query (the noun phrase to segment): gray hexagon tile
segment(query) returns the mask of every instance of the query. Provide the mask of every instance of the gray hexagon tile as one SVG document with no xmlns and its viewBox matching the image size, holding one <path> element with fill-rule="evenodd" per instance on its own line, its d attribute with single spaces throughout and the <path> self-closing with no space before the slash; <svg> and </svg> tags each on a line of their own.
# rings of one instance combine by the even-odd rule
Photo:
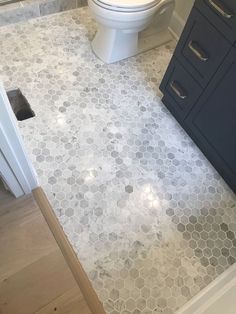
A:
<svg viewBox="0 0 236 314">
<path fill-rule="evenodd" d="M 95 32 L 95 25 L 88 14 L 87 7 L 34 20 L 0 29 L 1 56 L 0 73 L 6 87 L 19 87 L 27 98 L 36 114 L 34 118 L 18 123 L 41 183 L 49 198 L 60 222 L 102 302 L 108 314 L 123 314 L 158 313 L 171 314 L 236 261 L 236 198 L 220 177 L 160 101 L 158 87 L 172 54 L 174 43 L 115 64 L 105 65 L 93 55 L 89 44 Z"/>
</svg>

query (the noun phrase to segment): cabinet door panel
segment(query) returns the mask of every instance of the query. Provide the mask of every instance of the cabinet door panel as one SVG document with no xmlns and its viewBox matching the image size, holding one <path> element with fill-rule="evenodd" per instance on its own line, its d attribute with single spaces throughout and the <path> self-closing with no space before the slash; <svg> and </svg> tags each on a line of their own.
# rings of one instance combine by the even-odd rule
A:
<svg viewBox="0 0 236 314">
<path fill-rule="evenodd" d="M 228 183 L 230 184 L 234 191 L 236 191 L 236 82 L 236 49 L 233 48 L 232 51 L 210 84 L 208 89 L 198 101 L 188 116 L 185 121 L 186 125 L 190 128 L 197 142 L 209 159 L 216 167 Z"/>
<path fill-rule="evenodd" d="M 166 73 L 160 87 L 161 90 L 164 94 L 163 102 L 173 114 L 177 115 L 180 120 L 184 119 L 198 99 L 202 91 L 201 87 L 197 83 L 192 77 L 182 66 L 175 57 L 173 57 Z"/>
<path fill-rule="evenodd" d="M 223 34 L 233 43 L 236 39 L 236 1 L 234 0 L 196 0 L 195 5 L 218 29 Z"/>
<path fill-rule="evenodd" d="M 183 64 L 204 88 L 205 87 L 220 65 L 229 51 L 231 47 L 230 43 L 210 24 L 205 17 L 200 14 L 198 10 L 193 9 L 185 29 L 177 46 L 175 54 Z"/>
<path fill-rule="evenodd" d="M 235 26 L 236 22 L 236 5 L 235 0 L 204 0 L 204 1 L 208 7 L 210 7 L 213 12 L 225 23 L 227 24 L 232 28 Z"/>
</svg>

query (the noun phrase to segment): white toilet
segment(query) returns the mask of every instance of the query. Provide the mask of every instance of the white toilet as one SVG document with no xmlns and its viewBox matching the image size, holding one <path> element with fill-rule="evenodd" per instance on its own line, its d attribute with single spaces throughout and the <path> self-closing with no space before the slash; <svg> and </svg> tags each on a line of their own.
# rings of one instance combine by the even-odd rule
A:
<svg viewBox="0 0 236 314">
<path fill-rule="evenodd" d="M 92 42 L 92 48 L 95 54 L 102 60 L 107 63 L 115 62 L 129 57 L 161 45 L 171 40 L 171 36 L 168 30 L 168 26 L 175 6 L 175 0 L 88 0 L 88 4 L 92 15 L 98 24 L 98 30 Z"/>
</svg>

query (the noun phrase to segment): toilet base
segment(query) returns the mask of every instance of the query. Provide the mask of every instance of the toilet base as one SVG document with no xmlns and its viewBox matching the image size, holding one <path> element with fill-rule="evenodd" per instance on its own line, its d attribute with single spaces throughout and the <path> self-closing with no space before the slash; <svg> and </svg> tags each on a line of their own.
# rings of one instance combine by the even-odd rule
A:
<svg viewBox="0 0 236 314">
<path fill-rule="evenodd" d="M 145 10 L 138 12 L 113 11 L 98 5 L 94 0 L 88 0 L 88 2 L 91 12 L 98 24 L 98 30 L 92 42 L 92 48 L 94 52 L 100 59 L 106 63 L 113 63 L 125 59 L 161 45 L 171 40 L 172 38 L 168 30 L 168 28 L 175 5 L 175 0 L 161 0 L 157 2 L 157 5 Z"/>
<path fill-rule="evenodd" d="M 134 33 L 125 33 L 119 30 L 104 28 L 101 25 L 92 42 L 92 47 L 93 51 L 97 57 L 106 63 L 113 63 L 136 55 L 154 48 L 156 48 L 172 40 L 173 38 L 168 29 L 161 31 L 162 32 L 147 34 L 146 32 Z M 103 48 L 106 47 L 106 49 Z"/>
<path fill-rule="evenodd" d="M 98 30 L 92 42 L 92 48 L 97 57 L 106 63 L 113 63 L 123 59 L 127 58 L 136 54 L 138 47 L 138 33 L 126 33 L 120 30 L 111 29 L 104 27 L 100 25 Z"/>
</svg>

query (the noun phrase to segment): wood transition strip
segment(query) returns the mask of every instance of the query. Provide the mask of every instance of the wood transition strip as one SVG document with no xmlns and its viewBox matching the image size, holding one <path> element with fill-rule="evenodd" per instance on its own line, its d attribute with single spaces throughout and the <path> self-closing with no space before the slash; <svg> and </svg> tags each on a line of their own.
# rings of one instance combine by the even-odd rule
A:
<svg viewBox="0 0 236 314">
<path fill-rule="evenodd" d="M 99 300 L 97 295 L 92 286 L 76 255 L 65 234 L 48 200 L 46 195 L 40 186 L 32 191 L 34 197 L 54 237 L 74 277 L 79 286 L 84 297 L 90 309 L 93 314 L 106 314 L 103 308 L 102 304 Z"/>
</svg>

